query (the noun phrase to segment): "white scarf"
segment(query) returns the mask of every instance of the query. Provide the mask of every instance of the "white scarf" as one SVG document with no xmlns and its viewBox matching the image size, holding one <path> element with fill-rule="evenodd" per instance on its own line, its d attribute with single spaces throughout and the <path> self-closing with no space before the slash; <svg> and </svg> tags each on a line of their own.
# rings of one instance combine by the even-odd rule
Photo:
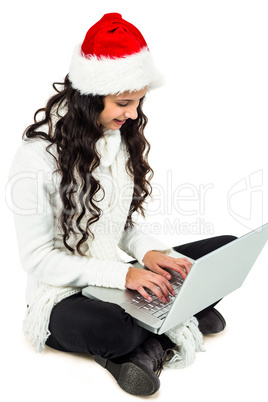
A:
<svg viewBox="0 0 268 402">
<path fill-rule="evenodd" d="M 97 150 L 101 157 L 101 166 L 110 167 L 114 185 L 120 186 L 112 192 L 112 199 L 109 206 L 105 198 L 101 199 L 103 194 L 97 193 L 98 205 L 104 212 L 98 221 L 91 225 L 91 229 L 95 235 L 94 241 L 88 241 L 85 253 L 88 257 L 94 257 L 100 259 L 119 261 L 120 259 L 117 250 L 117 246 L 124 228 L 133 194 L 133 181 L 126 171 L 126 162 L 128 158 L 128 153 L 125 145 L 121 140 L 121 136 L 120 131 L 109 131 L 97 142 Z M 50 335 L 49 326 L 50 315 L 54 306 L 62 300 L 81 291 L 81 288 L 76 288 L 68 286 L 64 287 L 56 287 L 43 283 L 37 290 L 33 299 L 28 309 L 24 322 L 23 328 L 29 339 L 36 347 L 36 351 L 40 352 L 44 349 L 46 341 Z M 195 357 L 195 350 L 199 351 L 203 350 L 202 345 L 202 335 L 198 329 L 198 324 L 196 318 L 192 318 L 166 333 L 172 341 L 176 343 L 178 347 L 174 352 L 174 356 L 167 364 L 168 367 L 183 367 L 192 363 Z M 118 202 L 117 198 L 118 190 L 124 188 L 124 198 Z M 101 169 L 97 168 L 94 173 L 95 177 L 101 179 Z M 77 238 L 71 238 L 70 245 L 75 245 Z M 88 216 L 84 216 L 84 225 L 86 223 Z"/>
</svg>

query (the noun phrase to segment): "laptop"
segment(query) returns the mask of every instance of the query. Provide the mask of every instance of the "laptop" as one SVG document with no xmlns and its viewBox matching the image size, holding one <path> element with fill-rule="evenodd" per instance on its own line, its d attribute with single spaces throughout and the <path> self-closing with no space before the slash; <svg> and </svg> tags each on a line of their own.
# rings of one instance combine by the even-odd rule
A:
<svg viewBox="0 0 268 402">
<path fill-rule="evenodd" d="M 93 286 L 85 287 L 82 292 L 86 297 L 113 303 L 118 304 L 137 321 L 139 325 L 154 333 L 161 334 L 167 331 L 240 287 L 243 283 L 268 239 L 268 223 L 198 259 L 193 260 L 173 250 L 170 255 L 176 258 L 188 258 L 193 264 L 185 280 L 177 273 L 170 271 L 172 277 L 170 281 L 176 293 L 174 297 L 170 296 L 170 303 L 163 303 L 154 295 L 150 293 L 153 299 L 150 303 L 136 291 L 126 289 L 123 290 Z M 137 262 L 133 262 L 132 265 L 142 269 L 146 269 Z"/>
</svg>

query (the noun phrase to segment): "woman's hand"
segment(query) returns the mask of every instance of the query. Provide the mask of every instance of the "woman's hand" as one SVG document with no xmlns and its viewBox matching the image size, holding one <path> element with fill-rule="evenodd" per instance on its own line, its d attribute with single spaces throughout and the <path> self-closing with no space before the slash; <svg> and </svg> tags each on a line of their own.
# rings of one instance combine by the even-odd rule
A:
<svg viewBox="0 0 268 402">
<path fill-rule="evenodd" d="M 158 251 L 153 250 L 146 253 L 143 259 L 143 262 L 147 268 L 156 273 L 170 280 L 172 275 L 163 269 L 164 268 L 170 269 L 177 272 L 181 275 L 184 280 L 191 269 L 192 263 L 186 258 L 174 258 L 164 254 Z"/>
<path fill-rule="evenodd" d="M 126 288 L 136 290 L 145 298 L 149 301 L 152 301 L 152 297 L 148 294 L 145 288 L 150 289 L 164 304 L 166 301 L 170 301 L 169 294 L 175 295 L 174 289 L 170 283 L 165 277 L 152 272 L 148 270 L 145 270 L 133 267 L 130 267 L 128 272 L 126 276 Z"/>
</svg>

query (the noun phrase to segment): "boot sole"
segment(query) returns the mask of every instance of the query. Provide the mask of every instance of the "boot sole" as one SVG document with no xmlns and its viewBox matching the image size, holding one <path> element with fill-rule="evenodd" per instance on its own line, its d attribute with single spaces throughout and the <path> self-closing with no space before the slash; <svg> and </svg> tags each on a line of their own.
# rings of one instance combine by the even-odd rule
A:
<svg viewBox="0 0 268 402">
<path fill-rule="evenodd" d="M 120 364 L 116 364 L 109 360 L 95 355 L 94 360 L 103 367 L 107 369 L 113 376 L 116 380 L 119 386 L 126 392 L 133 395 L 140 396 L 146 396 L 154 394 L 159 388 L 158 378 L 155 379 L 148 373 L 142 368 L 132 362 L 128 362 Z"/>
</svg>

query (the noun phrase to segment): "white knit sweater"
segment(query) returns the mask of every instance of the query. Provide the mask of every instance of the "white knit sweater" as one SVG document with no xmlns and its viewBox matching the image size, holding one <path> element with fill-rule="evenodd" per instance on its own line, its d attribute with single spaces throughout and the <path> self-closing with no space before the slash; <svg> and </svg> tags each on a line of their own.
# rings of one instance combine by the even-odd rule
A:
<svg viewBox="0 0 268 402">
<path fill-rule="evenodd" d="M 126 277 L 130 264 L 120 261 L 119 257 L 117 261 L 109 259 L 109 254 L 102 259 L 94 257 L 82 257 L 78 254 L 73 255 L 64 247 L 62 239 L 62 233 L 59 229 L 58 219 L 60 206 L 59 186 L 60 178 L 58 174 L 53 173 L 56 169 L 56 161 L 46 150 L 47 142 L 41 139 L 23 141 L 16 154 L 10 170 L 9 184 L 14 218 L 21 264 L 28 275 L 26 295 L 27 304 L 30 304 L 34 294 L 41 282 L 55 286 L 65 286 L 84 287 L 88 285 L 94 285 L 124 289 Z M 136 227 L 123 231 L 118 246 L 129 255 L 141 263 L 146 252 L 153 249 L 165 252 L 169 247 L 153 237 L 143 234 L 141 230 Z M 112 192 L 110 176 L 110 167 L 117 153 L 111 154 L 106 153 L 99 172 L 103 175 L 102 186 L 104 187 L 107 204 L 111 200 Z M 87 255 L 88 244 L 84 244 L 84 251 Z M 120 136 L 120 132 L 113 132 L 114 136 Z M 107 135 L 112 135 L 108 131 Z M 118 152 L 119 147 L 115 147 Z"/>
<path fill-rule="evenodd" d="M 131 264 L 121 261 L 117 251 L 118 247 L 141 263 L 147 251 L 156 250 L 166 253 L 170 251 L 169 247 L 154 237 L 146 235 L 137 227 L 123 230 L 127 211 L 124 211 L 124 201 L 122 201 L 122 214 L 118 208 L 117 192 L 113 186 L 111 178 L 122 172 L 121 182 L 128 184 L 124 190 L 128 197 L 132 196 L 133 188 L 124 165 L 119 165 L 126 159 L 116 156 L 123 153 L 120 131 L 107 131 L 98 144 L 98 149 L 101 156 L 101 165 L 96 173 L 105 192 L 104 200 L 101 204 L 104 210 L 104 215 L 100 220 L 101 226 L 92 224 L 96 239 L 94 244 L 89 241 L 84 245 L 84 257 L 77 254 L 71 254 L 64 246 L 58 220 L 61 204 L 59 193 L 59 186 L 60 180 L 59 173 L 55 173 L 56 167 L 56 160 L 45 150 L 48 143 L 40 139 L 23 142 L 17 152 L 10 170 L 9 189 L 16 230 L 21 263 L 28 276 L 26 295 L 26 300 L 30 307 L 26 316 L 24 328 L 38 351 L 42 350 L 49 335 L 48 326 L 50 313 L 55 303 L 86 286 L 92 285 L 124 289 L 128 270 Z M 202 350 L 202 336 L 198 328 L 198 324 L 196 318 L 192 318 L 171 330 L 166 334 L 179 346 L 173 358 L 169 363 L 169 367 L 183 367 L 193 362 L 195 355 L 195 350 Z M 125 206 L 129 206 L 130 199 L 126 199 Z M 106 228 L 102 234 L 102 227 Z"/>
</svg>

